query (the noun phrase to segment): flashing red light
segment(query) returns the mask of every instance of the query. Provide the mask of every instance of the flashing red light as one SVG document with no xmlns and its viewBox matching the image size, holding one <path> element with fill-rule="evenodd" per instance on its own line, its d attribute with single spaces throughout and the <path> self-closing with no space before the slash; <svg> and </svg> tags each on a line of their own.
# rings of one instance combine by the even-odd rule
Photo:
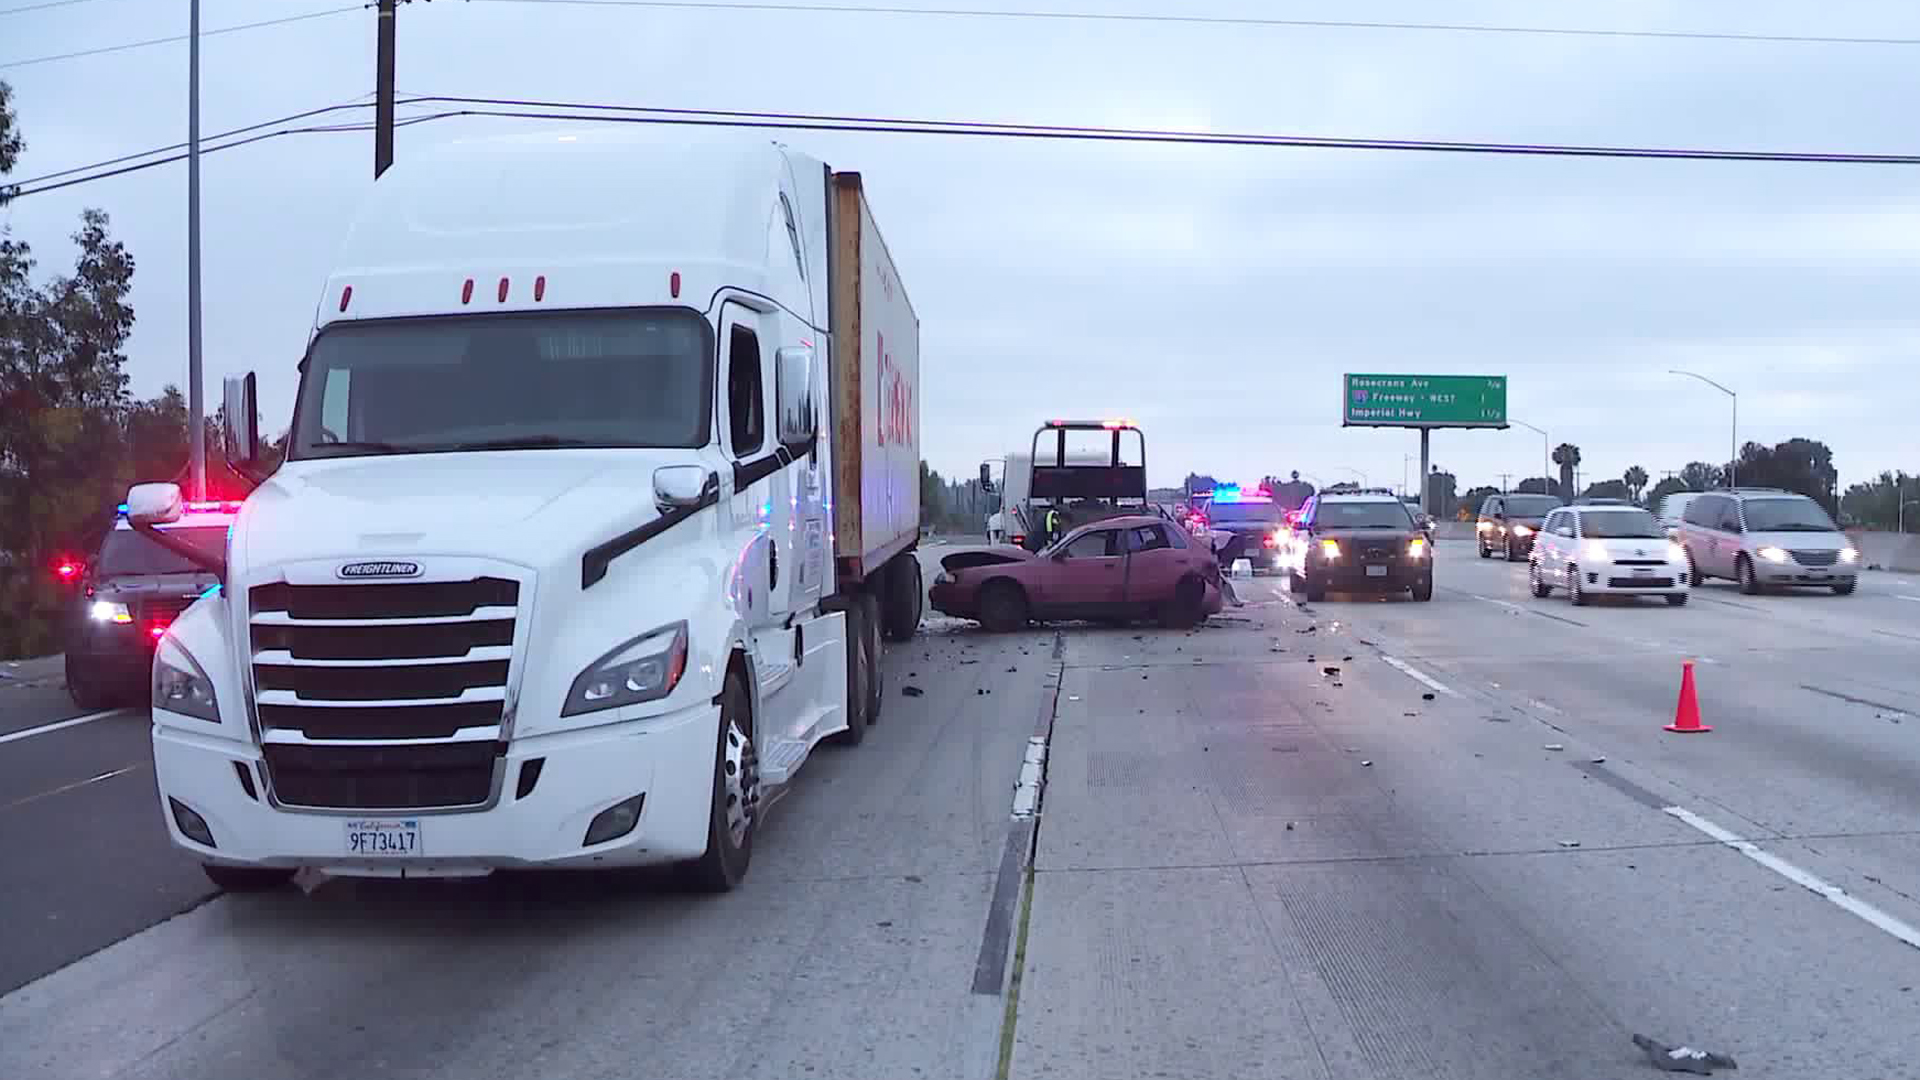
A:
<svg viewBox="0 0 1920 1080">
<path fill-rule="evenodd" d="M 498 302 L 505 302 L 509 294 L 509 278 L 503 276 L 500 280 L 497 289 L 497 298 Z"/>
<path fill-rule="evenodd" d="M 352 286 L 348 285 L 343 287 L 342 293 L 339 301 L 338 310 L 343 313 L 348 309 L 352 296 Z"/>
<path fill-rule="evenodd" d="M 470 278 L 465 280 L 462 288 L 461 297 L 462 305 L 470 303 L 474 287 L 474 281 Z"/>
<path fill-rule="evenodd" d="M 533 289 L 533 297 L 536 302 L 541 302 L 544 298 L 544 294 L 546 286 L 546 279 L 544 274 L 536 277 Z"/>
<path fill-rule="evenodd" d="M 152 625 L 149 630 L 150 636 L 156 640 L 162 637 L 168 628 L 164 625 Z"/>
<path fill-rule="evenodd" d="M 671 298 L 679 298 L 681 291 L 681 276 L 678 271 L 674 271 L 670 275 L 669 281 Z"/>
<path fill-rule="evenodd" d="M 209 500 L 207 501 L 189 501 L 184 504 L 184 509 L 193 511 L 236 512 L 243 506 L 243 500 Z"/>
<path fill-rule="evenodd" d="M 64 560 L 55 565 L 55 573 L 62 581 L 71 581 L 78 577 L 82 569 L 80 565 L 70 560 Z"/>
<path fill-rule="evenodd" d="M 1277 542 L 1276 537 L 1270 534 L 1263 538 L 1263 546 L 1270 548 L 1276 546 Z"/>
</svg>

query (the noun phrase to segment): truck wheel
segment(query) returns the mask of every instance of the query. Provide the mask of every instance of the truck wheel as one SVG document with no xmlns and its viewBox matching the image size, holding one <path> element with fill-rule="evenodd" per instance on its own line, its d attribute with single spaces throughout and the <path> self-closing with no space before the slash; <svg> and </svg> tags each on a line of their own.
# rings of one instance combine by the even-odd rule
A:
<svg viewBox="0 0 1920 1080">
<path fill-rule="evenodd" d="M 1008 632 L 1024 629 L 1030 618 L 1029 606 L 1024 591 L 1016 584 L 1005 579 L 987 584 L 983 589 L 979 603 L 980 621 L 989 631 Z"/>
<path fill-rule="evenodd" d="M 849 747 L 859 745 L 864 739 L 869 721 L 873 673 L 871 639 L 874 635 L 868 600 L 861 596 L 845 610 L 846 624 L 848 728 L 830 737 L 835 744 Z"/>
<path fill-rule="evenodd" d="M 1430 574 L 1417 581 L 1410 591 L 1412 599 L 1418 602 L 1429 602 L 1433 599 L 1434 581 Z"/>
<path fill-rule="evenodd" d="M 236 893 L 268 891 L 287 884 L 294 876 L 297 870 L 290 868 L 262 867 L 238 867 L 215 864 L 203 864 L 202 869 L 209 880 L 223 891 Z"/>
<path fill-rule="evenodd" d="M 879 721 L 884 699 L 884 674 L 882 666 L 883 653 L 881 609 L 878 598 L 868 595 L 861 598 L 865 620 L 866 667 L 868 692 L 866 714 L 866 722 L 870 727 Z"/>
<path fill-rule="evenodd" d="M 698 860 L 684 865 L 687 882 L 702 892 L 728 892 L 742 881 L 749 867 L 760 796 L 756 753 L 752 740 L 752 724 L 746 688 L 737 672 L 728 674 L 721 696 L 721 709 L 706 853 Z"/>
<path fill-rule="evenodd" d="M 884 630 L 887 640 L 898 642 L 910 640 L 918 630 L 923 610 L 924 592 L 921 569 L 917 558 L 911 552 L 898 556 L 889 564 L 883 577 L 884 601 L 882 605 Z"/>
</svg>

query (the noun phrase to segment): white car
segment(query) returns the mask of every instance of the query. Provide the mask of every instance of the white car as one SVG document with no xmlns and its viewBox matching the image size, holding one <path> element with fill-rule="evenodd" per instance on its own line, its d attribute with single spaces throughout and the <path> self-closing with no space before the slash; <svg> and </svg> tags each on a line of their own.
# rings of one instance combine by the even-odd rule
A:
<svg viewBox="0 0 1920 1080">
<path fill-rule="evenodd" d="M 1685 549 L 1669 539 L 1663 526 L 1648 510 L 1628 505 L 1586 505 L 1559 508 L 1546 516 L 1535 542 L 1528 569 L 1533 596 L 1544 599 L 1556 588 L 1565 589 L 1573 605 L 1584 605 L 1589 597 L 1603 594 L 1664 596 L 1670 606 L 1684 606 L 1690 593 Z"/>
</svg>

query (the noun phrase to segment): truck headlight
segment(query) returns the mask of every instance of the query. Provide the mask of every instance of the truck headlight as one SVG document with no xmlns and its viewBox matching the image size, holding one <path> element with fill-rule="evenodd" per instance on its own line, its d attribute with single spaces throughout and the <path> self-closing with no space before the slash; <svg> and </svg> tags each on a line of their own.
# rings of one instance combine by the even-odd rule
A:
<svg viewBox="0 0 1920 1080">
<path fill-rule="evenodd" d="M 684 673 L 687 659 L 687 624 L 683 621 L 663 627 L 631 640 L 596 661 L 574 680 L 561 713 L 563 717 L 661 699 L 671 693 Z"/>
<path fill-rule="evenodd" d="M 132 620 L 128 604 L 102 600 L 96 600 L 89 607 L 89 618 L 95 622 L 122 624 L 130 624 Z"/>
<path fill-rule="evenodd" d="M 151 675 L 151 702 L 152 708 L 217 723 L 221 722 L 213 685 L 196 660 L 171 638 L 163 638 L 154 658 Z"/>
<path fill-rule="evenodd" d="M 1321 556 L 1329 562 L 1340 558 L 1341 552 L 1339 543 L 1333 539 L 1324 539 L 1320 541 Z"/>
<path fill-rule="evenodd" d="M 1427 547 L 1425 539 L 1421 537 L 1414 537 L 1409 542 L 1407 553 L 1409 559 L 1417 561 L 1425 558 L 1427 554 Z"/>
<path fill-rule="evenodd" d="M 1841 561 L 1848 563 L 1856 563 L 1859 559 L 1860 555 L 1857 548 L 1849 547 L 1841 549 L 1839 557 Z"/>
<path fill-rule="evenodd" d="M 1528 526 L 1524 524 L 1517 524 L 1512 527 L 1512 534 L 1518 537 L 1523 538 L 1531 535 L 1533 530 Z"/>
<path fill-rule="evenodd" d="M 1773 546 L 1768 546 L 1759 548 L 1756 555 L 1767 561 L 1778 564 L 1788 561 L 1788 553 L 1783 549 Z"/>
</svg>

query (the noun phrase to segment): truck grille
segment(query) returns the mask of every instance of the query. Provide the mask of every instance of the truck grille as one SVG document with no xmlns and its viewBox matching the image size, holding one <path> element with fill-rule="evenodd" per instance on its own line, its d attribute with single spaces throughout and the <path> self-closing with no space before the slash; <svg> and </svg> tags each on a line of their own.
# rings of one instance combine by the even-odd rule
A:
<svg viewBox="0 0 1920 1080">
<path fill-rule="evenodd" d="M 463 581 L 308 585 L 269 583 L 250 589 L 250 628 L 255 696 L 269 774 L 276 797 L 284 804 L 328 808 L 440 808 L 481 804 L 488 800 L 505 710 L 520 585 L 513 580 L 482 576 Z M 391 740 L 448 740 L 396 745 Z"/>
<path fill-rule="evenodd" d="M 1801 565 L 1812 567 L 1827 567 L 1835 565 L 1839 557 L 1839 552 L 1835 550 L 1795 550 L 1790 553 L 1795 561 Z"/>
</svg>

